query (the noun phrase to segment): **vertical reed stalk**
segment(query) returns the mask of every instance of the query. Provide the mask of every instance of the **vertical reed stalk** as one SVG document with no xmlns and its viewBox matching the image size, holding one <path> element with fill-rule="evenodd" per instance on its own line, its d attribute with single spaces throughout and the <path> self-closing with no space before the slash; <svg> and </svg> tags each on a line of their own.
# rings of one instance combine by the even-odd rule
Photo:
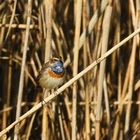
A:
<svg viewBox="0 0 140 140">
<path fill-rule="evenodd" d="M 129 102 L 127 106 L 126 116 L 125 123 L 125 139 L 129 139 L 130 135 L 129 137 L 129 131 L 131 117 L 130 119 L 131 116 L 130 113 L 131 115 L 131 110 L 132 104 L 131 104 L 133 92 L 134 84 L 134 79 L 135 65 L 136 55 L 137 41 L 137 37 L 136 35 L 133 39 L 132 51 L 130 59 L 130 77 L 129 82 L 128 93 L 128 97 L 127 95 L 128 99 L 128 103 Z M 137 23 L 136 14 L 134 10 L 134 4 L 132 0 L 130 0 L 131 7 L 132 11 L 132 15 L 133 19 L 132 19 L 134 28 L 136 31 L 137 27 Z"/>
<path fill-rule="evenodd" d="M 100 65 L 99 75 L 98 90 L 97 108 L 96 113 L 96 140 L 100 140 L 100 133 L 101 113 L 102 108 L 101 103 L 102 105 L 102 100 L 103 92 L 102 94 L 103 89 L 103 85 L 105 70 L 106 62 L 105 60 L 101 62 Z M 107 7 L 105 13 L 103 24 L 103 25 L 102 29 L 103 27 L 102 42 L 101 55 L 102 55 L 106 52 L 108 44 L 109 33 L 110 29 L 110 23 L 112 11 L 112 6 L 110 5 L 108 6 Z M 109 24 L 106 24 L 107 23 Z"/>
<path fill-rule="evenodd" d="M 86 131 L 85 138 L 86 140 L 90 140 L 90 108 L 89 101 L 90 103 L 89 92 L 89 85 L 86 84 L 85 87 L 85 117 L 86 129 L 85 127 Z M 89 3 L 85 0 L 83 0 L 83 29 L 85 29 L 88 23 L 88 15 L 89 17 L 88 13 Z M 83 47 L 83 56 L 84 68 L 87 67 L 88 59 L 88 55 L 87 48 L 89 47 L 89 43 L 88 40 L 86 40 Z M 89 76 L 88 74 L 86 77 L 85 75 L 85 79 L 88 80 Z"/>
<path fill-rule="evenodd" d="M 53 0 L 49 0 L 45 1 L 45 9 L 46 19 L 45 17 L 47 31 L 45 45 L 45 62 L 49 59 L 51 51 L 52 34 L 52 12 L 53 4 Z M 48 129 L 49 131 L 48 126 L 49 128 L 48 124 L 49 126 L 48 118 L 48 114 L 47 107 L 43 107 L 43 111 L 42 122 L 42 140 L 49 140 L 49 133 Z M 49 94 L 48 95 L 48 90 L 45 91 L 44 89 L 44 97 L 42 98 L 46 98 Z"/>
<path fill-rule="evenodd" d="M 74 54 L 73 69 L 73 76 L 75 76 L 78 72 L 78 66 L 79 50 L 79 45 L 80 41 L 79 43 L 80 35 L 81 19 L 82 2 L 81 0 L 77 0 L 76 7 L 75 11 L 76 11 L 75 19 L 76 19 L 75 23 L 76 27 L 75 25 L 75 31 L 74 46 Z M 76 140 L 77 128 L 77 120 L 76 122 L 77 118 L 77 88 L 78 90 L 77 85 L 77 83 L 74 83 L 73 88 L 73 97 L 72 108 L 73 106 L 72 115 L 72 140 Z"/>
<path fill-rule="evenodd" d="M 25 35 L 25 40 L 24 38 L 25 42 L 23 48 L 23 53 L 22 62 L 21 69 L 20 78 L 19 85 L 18 96 L 17 103 L 16 116 L 16 120 L 18 120 L 20 116 L 21 112 L 21 106 L 23 93 L 24 81 L 24 73 L 26 61 L 27 54 L 28 42 L 29 38 L 29 34 L 30 28 L 29 28 L 30 26 L 32 9 L 32 0 L 28 0 L 27 15 L 27 21 L 26 26 L 27 24 Z M 14 140 L 18 140 L 19 138 L 19 126 L 18 124 L 15 128 Z"/>
</svg>

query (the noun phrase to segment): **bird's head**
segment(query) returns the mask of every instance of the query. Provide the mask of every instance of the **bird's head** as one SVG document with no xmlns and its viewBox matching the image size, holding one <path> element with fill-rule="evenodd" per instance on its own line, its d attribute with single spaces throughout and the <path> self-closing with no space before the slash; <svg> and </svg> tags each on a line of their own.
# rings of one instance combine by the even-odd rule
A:
<svg viewBox="0 0 140 140">
<path fill-rule="evenodd" d="M 62 60 L 57 58 L 54 58 L 50 59 L 50 67 L 53 72 L 57 74 L 65 73 L 64 72 L 64 68 Z"/>
</svg>

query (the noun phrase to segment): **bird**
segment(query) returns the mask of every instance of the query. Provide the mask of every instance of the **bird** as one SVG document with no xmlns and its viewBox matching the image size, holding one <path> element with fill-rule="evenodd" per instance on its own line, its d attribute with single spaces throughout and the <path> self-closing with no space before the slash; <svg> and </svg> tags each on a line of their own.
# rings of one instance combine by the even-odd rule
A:
<svg viewBox="0 0 140 140">
<path fill-rule="evenodd" d="M 59 58 L 53 57 L 49 59 L 44 65 L 39 72 L 39 75 L 37 77 L 37 82 L 39 86 L 48 90 L 54 89 L 58 87 L 64 83 L 65 77 L 65 69 L 63 65 L 63 60 L 62 62 L 61 58 Z"/>
</svg>

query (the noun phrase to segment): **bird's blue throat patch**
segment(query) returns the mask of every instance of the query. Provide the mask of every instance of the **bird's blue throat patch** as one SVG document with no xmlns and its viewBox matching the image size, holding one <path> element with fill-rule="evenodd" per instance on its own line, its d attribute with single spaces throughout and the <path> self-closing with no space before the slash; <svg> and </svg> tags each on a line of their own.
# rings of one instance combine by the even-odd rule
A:
<svg viewBox="0 0 140 140">
<path fill-rule="evenodd" d="M 58 61 L 56 62 L 55 62 L 51 68 L 54 73 L 58 74 L 62 74 L 64 71 L 64 69 L 62 61 Z"/>
</svg>

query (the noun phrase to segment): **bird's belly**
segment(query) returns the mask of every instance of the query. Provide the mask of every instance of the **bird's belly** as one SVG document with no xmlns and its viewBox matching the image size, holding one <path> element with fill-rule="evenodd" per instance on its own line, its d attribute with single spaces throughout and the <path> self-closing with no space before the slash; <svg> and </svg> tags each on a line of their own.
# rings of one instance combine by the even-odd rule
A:
<svg viewBox="0 0 140 140">
<path fill-rule="evenodd" d="M 64 80 L 64 78 L 55 78 L 48 76 L 44 76 L 46 77 L 42 77 L 39 82 L 41 86 L 45 88 L 51 90 L 49 89 L 53 89 L 63 84 Z"/>
</svg>

